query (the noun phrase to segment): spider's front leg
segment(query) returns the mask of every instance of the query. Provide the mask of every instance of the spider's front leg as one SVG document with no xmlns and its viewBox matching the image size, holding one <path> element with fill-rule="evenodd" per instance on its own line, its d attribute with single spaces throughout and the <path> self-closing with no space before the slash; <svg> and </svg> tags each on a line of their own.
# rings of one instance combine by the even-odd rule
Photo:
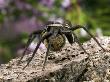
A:
<svg viewBox="0 0 110 82">
<path fill-rule="evenodd" d="M 79 45 L 88 56 L 90 54 L 88 53 L 87 53 L 85 49 L 83 47 L 78 38 L 76 34 L 70 30 L 66 31 L 61 31 L 61 33 L 66 34 L 70 34 L 74 36 L 74 42 L 73 40 L 73 44 L 75 42 L 79 44 Z M 73 38 L 73 37 L 66 37 L 69 38 Z M 69 41 L 69 43 L 70 43 L 70 42 Z"/>
<path fill-rule="evenodd" d="M 44 62 L 42 70 L 44 71 L 47 58 L 49 54 L 49 50 L 51 46 L 51 44 L 49 40 L 47 50 Z"/>
<path fill-rule="evenodd" d="M 76 41 L 83 50 L 85 54 L 86 53 L 89 57 L 89 53 L 87 53 L 85 49 L 84 49 L 77 36 L 74 32 L 70 32 L 73 34 Z"/>
<path fill-rule="evenodd" d="M 93 38 L 102 49 L 104 52 L 106 51 L 101 45 L 95 37 L 83 26 L 79 25 L 75 25 L 77 26 L 74 26 L 70 28 L 69 29 L 73 31 L 78 29 L 81 28 L 82 28 Z"/>
<path fill-rule="evenodd" d="M 66 32 L 64 33 L 68 41 L 71 45 L 73 44 L 75 40 L 73 40 L 73 36 L 72 36 L 71 32 Z"/>
<path fill-rule="evenodd" d="M 41 43 L 42 42 L 47 38 L 52 35 L 50 34 L 52 33 L 48 33 L 44 35 L 39 41 L 33 53 L 31 58 L 29 58 L 29 60 L 26 65 L 23 69 L 25 69 L 29 64 L 32 60 L 35 55 L 35 54 L 37 51 Z"/>
<path fill-rule="evenodd" d="M 19 65 L 24 56 L 29 46 L 36 37 L 36 34 L 39 34 L 43 31 L 41 30 L 37 31 L 36 31 L 29 35 L 29 38 L 26 45 L 22 56 L 18 62 Z"/>
</svg>

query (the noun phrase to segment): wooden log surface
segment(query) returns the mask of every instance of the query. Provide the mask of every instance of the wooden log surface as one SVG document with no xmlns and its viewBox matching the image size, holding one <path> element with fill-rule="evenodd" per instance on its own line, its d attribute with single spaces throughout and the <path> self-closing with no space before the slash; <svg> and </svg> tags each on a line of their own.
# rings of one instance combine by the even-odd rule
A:
<svg viewBox="0 0 110 82">
<path fill-rule="evenodd" d="M 29 54 L 25 55 L 25 56 L 19 65 L 17 65 L 19 58 L 12 59 L 10 62 L 6 64 L 2 64 L 0 67 L 0 82 L 110 82 L 110 44 L 110 37 L 99 37 L 101 38 L 97 38 L 100 43 L 107 51 L 108 52 L 103 52 L 103 51 L 97 44 L 93 39 L 84 43 L 83 42 L 83 46 L 90 55 L 85 54 L 83 50 L 81 49 L 77 43 L 75 43 L 72 45 L 71 45 L 68 43 L 63 47 L 61 51 L 55 52 L 50 52 L 50 56 L 49 54 L 48 59 L 46 62 L 46 65 L 44 71 L 42 71 L 43 64 L 45 57 L 45 49 L 44 51 L 39 49 L 35 56 L 32 60 L 28 67 L 27 67 L 23 70 L 22 68 L 26 65 L 28 58 L 33 54 Z"/>
</svg>

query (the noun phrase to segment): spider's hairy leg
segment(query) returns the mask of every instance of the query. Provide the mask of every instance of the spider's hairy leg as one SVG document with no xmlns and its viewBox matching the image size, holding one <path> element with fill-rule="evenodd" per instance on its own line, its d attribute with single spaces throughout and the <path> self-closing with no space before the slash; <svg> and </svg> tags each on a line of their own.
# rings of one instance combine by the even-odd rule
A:
<svg viewBox="0 0 110 82">
<path fill-rule="evenodd" d="M 87 53 L 85 49 L 84 49 L 77 36 L 73 31 L 60 31 L 64 34 L 70 33 L 73 34 L 75 41 L 75 43 L 76 41 L 79 45 L 88 56 L 90 54 L 88 53 Z M 73 38 L 73 37 L 72 36 L 72 38 Z"/>
<path fill-rule="evenodd" d="M 65 35 L 69 43 L 72 45 L 74 42 L 72 34 L 69 32 L 70 33 L 65 33 Z"/>
<path fill-rule="evenodd" d="M 24 56 L 29 46 L 34 39 L 35 39 L 37 33 L 38 34 L 39 34 L 43 31 L 41 30 L 37 31 L 36 31 L 32 33 L 29 35 L 29 39 L 28 40 L 25 48 L 22 56 L 18 62 L 19 65 Z"/>
<path fill-rule="evenodd" d="M 73 41 L 73 37 L 71 31 L 70 33 L 70 29 L 67 29 L 73 26 L 72 25 L 70 21 L 69 20 L 65 20 L 64 22 L 64 26 L 65 26 L 69 27 L 65 30 L 67 31 L 63 30 L 60 32 L 64 33 L 69 43 L 72 44 L 75 42 L 75 38 Z"/>
<path fill-rule="evenodd" d="M 22 55 L 22 56 L 19 61 L 18 63 L 19 65 L 24 56 L 29 46 L 34 39 L 35 39 L 36 35 L 35 35 L 32 33 L 29 37 L 29 38 L 25 47 L 25 49 Z"/>
<path fill-rule="evenodd" d="M 25 69 L 29 64 L 37 51 L 42 41 L 40 40 L 37 45 L 33 53 L 31 58 L 29 58 L 29 62 L 28 60 L 27 65 L 22 69 Z"/>
<path fill-rule="evenodd" d="M 70 32 L 74 35 L 76 41 L 86 54 L 89 56 L 90 54 L 85 51 L 87 50 L 84 49 L 77 36 L 74 32 Z"/>
<path fill-rule="evenodd" d="M 62 34 L 63 33 L 66 37 L 68 41 L 71 45 L 74 43 L 73 37 L 70 31 L 69 30 L 65 31 L 64 30 L 60 30 L 60 34 Z"/>
<path fill-rule="evenodd" d="M 47 58 L 49 54 L 50 44 L 50 43 L 49 41 L 46 54 L 43 66 L 42 71 L 44 71 Z"/>
<path fill-rule="evenodd" d="M 35 54 L 37 51 L 42 41 L 43 43 L 44 39 L 49 38 L 47 37 L 51 36 L 51 33 L 48 33 L 44 35 L 39 41 L 33 53 L 31 58 L 29 58 L 29 60 L 26 65 L 23 69 L 25 69 L 29 64 L 32 60 L 35 55 Z"/>
<path fill-rule="evenodd" d="M 82 28 L 91 36 L 102 49 L 104 52 L 106 51 L 101 45 L 97 39 L 88 31 L 85 27 L 80 25 L 75 25 L 77 26 L 74 26 L 68 29 L 75 31 L 74 30 L 81 28 Z"/>
</svg>

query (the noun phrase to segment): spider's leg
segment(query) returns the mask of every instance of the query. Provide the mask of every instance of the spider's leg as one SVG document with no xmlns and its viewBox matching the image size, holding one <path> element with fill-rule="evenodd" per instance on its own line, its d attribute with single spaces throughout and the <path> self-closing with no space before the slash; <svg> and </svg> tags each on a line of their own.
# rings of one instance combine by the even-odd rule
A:
<svg viewBox="0 0 110 82">
<path fill-rule="evenodd" d="M 71 32 L 69 31 L 64 31 L 60 30 L 61 35 L 63 33 L 66 37 L 69 43 L 72 44 L 76 41 L 72 39 L 74 38 L 73 37 Z"/>
<path fill-rule="evenodd" d="M 74 35 L 76 41 L 86 54 L 89 56 L 90 54 L 85 51 L 87 50 L 84 49 L 77 36 L 74 32 L 70 32 Z"/>
<path fill-rule="evenodd" d="M 61 33 L 66 34 L 66 33 L 70 33 L 73 34 L 75 41 L 75 43 L 76 41 L 79 45 L 88 56 L 90 54 L 88 53 L 87 53 L 85 49 L 84 49 L 77 36 L 74 32 L 70 31 L 61 31 Z"/>
<path fill-rule="evenodd" d="M 82 28 L 93 38 L 96 42 L 103 50 L 104 51 L 106 51 L 101 45 L 95 37 L 83 26 L 79 25 L 77 25 L 72 28 L 70 28 L 70 30 L 74 30 L 73 31 L 77 29 Z"/>
<path fill-rule="evenodd" d="M 36 35 L 35 35 L 32 33 L 29 37 L 29 38 L 26 45 L 25 49 L 22 56 L 19 61 L 18 63 L 19 65 L 24 56 L 29 46 L 34 39 L 35 39 Z"/>
<path fill-rule="evenodd" d="M 33 58 L 39 47 L 42 41 L 40 40 L 37 45 L 33 53 L 31 58 L 29 60 L 27 64 L 23 69 L 25 69 L 29 64 Z"/>
<path fill-rule="evenodd" d="M 39 41 L 33 53 L 31 58 L 29 58 L 29 60 L 26 65 L 23 69 L 25 69 L 29 64 L 35 55 L 35 54 L 37 51 L 42 41 L 43 43 L 44 39 L 48 38 L 51 34 L 52 33 L 48 33 L 44 35 Z"/>
<path fill-rule="evenodd" d="M 49 54 L 50 45 L 50 41 L 48 44 L 48 46 L 45 58 L 42 70 L 44 71 L 47 58 Z"/>
<path fill-rule="evenodd" d="M 40 34 L 43 30 L 40 30 L 36 31 L 29 35 L 29 39 L 28 40 L 24 51 L 22 56 L 18 62 L 18 65 L 20 63 L 24 56 L 29 46 L 34 39 L 35 39 L 36 35 L 36 34 Z"/>
<path fill-rule="evenodd" d="M 65 33 L 65 35 L 69 43 L 72 44 L 74 43 L 73 37 L 71 33 Z"/>
<path fill-rule="evenodd" d="M 97 39 L 84 27 L 81 27 L 92 37 L 103 50 L 104 51 L 106 51 L 101 45 Z"/>
</svg>

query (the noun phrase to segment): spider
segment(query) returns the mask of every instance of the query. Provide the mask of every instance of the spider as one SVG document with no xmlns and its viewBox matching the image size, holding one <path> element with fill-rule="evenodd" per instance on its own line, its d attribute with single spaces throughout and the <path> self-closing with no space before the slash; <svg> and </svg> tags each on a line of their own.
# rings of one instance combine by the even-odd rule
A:
<svg viewBox="0 0 110 82">
<path fill-rule="evenodd" d="M 32 60 L 35 55 L 35 54 L 37 51 L 39 47 L 42 42 L 46 45 L 47 49 L 46 55 L 45 58 L 43 65 L 43 70 L 45 67 L 46 61 L 49 54 L 50 49 L 52 51 L 58 51 L 64 46 L 66 41 L 65 39 L 67 38 L 68 42 L 72 45 L 74 42 L 78 43 L 80 47 L 81 47 L 84 52 L 85 53 L 89 55 L 89 53 L 87 53 L 85 49 L 84 49 L 77 36 L 74 32 L 76 30 L 82 28 L 95 40 L 99 47 L 100 46 L 104 52 L 105 50 L 100 44 L 96 38 L 83 26 L 79 25 L 75 25 L 73 26 L 70 21 L 64 20 L 66 21 L 61 22 L 63 23 L 56 21 L 51 21 L 46 24 L 44 29 L 36 31 L 34 31 L 34 32 L 30 34 L 28 41 L 22 56 L 19 61 L 18 63 L 20 63 L 24 56 L 28 48 L 31 43 L 36 37 L 36 35 L 40 34 L 41 36 L 41 37 L 38 43 L 37 44 L 35 49 L 32 54 L 32 57 L 30 57 L 26 65 L 23 69 L 25 69 L 29 64 Z"/>
</svg>

